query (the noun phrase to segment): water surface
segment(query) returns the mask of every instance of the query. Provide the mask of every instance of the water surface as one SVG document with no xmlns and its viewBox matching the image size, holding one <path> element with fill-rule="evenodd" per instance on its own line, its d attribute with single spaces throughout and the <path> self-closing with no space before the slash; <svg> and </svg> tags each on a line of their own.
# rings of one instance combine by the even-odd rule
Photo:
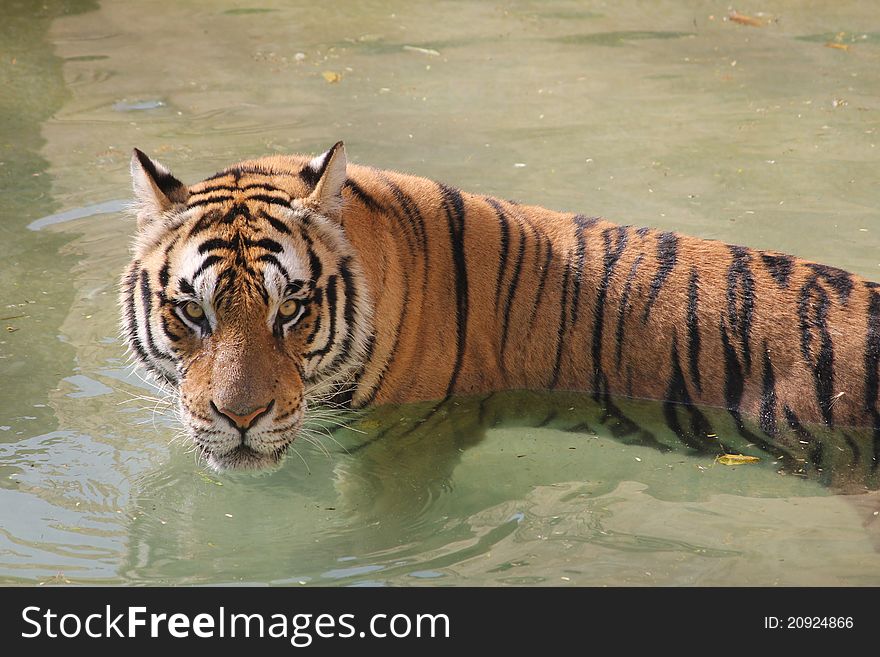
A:
<svg viewBox="0 0 880 657">
<path fill-rule="evenodd" d="M 626 441 L 586 411 L 574 422 L 581 401 L 540 395 L 499 395 L 489 418 L 474 400 L 458 400 L 418 428 L 419 409 L 388 409 L 353 421 L 352 430 L 320 435 L 327 452 L 303 442 L 277 472 L 262 476 L 216 475 L 201 465 L 178 435 L 179 427 L 157 392 L 131 373 L 117 332 L 116 282 L 134 226 L 121 210 L 129 194 L 128 159 L 134 145 L 171 166 L 177 176 L 191 183 L 237 160 L 277 152 L 319 152 L 343 138 L 352 161 L 417 173 L 475 191 L 799 255 L 880 279 L 877 145 L 880 126 L 880 26 L 874 2 L 762 2 L 763 28 L 726 22 L 727 2 L 373 2 L 363 3 L 113 2 L 50 0 L 6 3 L 0 43 L 0 238 L 0 583 L 204 584 L 241 582 L 298 585 L 603 585 L 880 585 L 880 502 L 872 495 L 843 495 L 817 477 L 788 473 L 768 454 L 756 465 L 728 467 L 675 446 L 667 452 Z M 389 427 L 413 427 L 376 440 Z"/>
</svg>

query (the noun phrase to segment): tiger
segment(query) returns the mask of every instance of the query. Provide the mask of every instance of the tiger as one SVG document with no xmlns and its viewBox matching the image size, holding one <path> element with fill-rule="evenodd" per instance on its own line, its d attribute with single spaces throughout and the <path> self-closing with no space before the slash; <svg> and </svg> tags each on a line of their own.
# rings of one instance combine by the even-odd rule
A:
<svg viewBox="0 0 880 657">
<path fill-rule="evenodd" d="M 784 431 L 810 437 L 810 428 L 862 427 L 866 433 L 858 452 L 875 474 L 880 462 L 880 286 L 847 271 L 774 251 L 754 249 L 658 229 L 615 224 L 601 217 L 562 212 L 465 191 L 421 177 L 348 163 L 342 141 L 320 155 L 275 155 L 240 162 L 188 187 L 167 168 L 135 148 L 131 161 L 137 228 L 120 292 L 122 333 L 135 363 L 176 396 L 179 414 L 197 452 L 216 470 L 260 470 L 277 466 L 299 434 L 316 390 L 353 409 L 513 390 L 584 392 L 614 412 L 614 397 L 662 402 L 666 425 L 686 444 L 700 448 L 718 441 L 702 408 L 721 409 L 748 443 L 767 448 Z"/>
</svg>

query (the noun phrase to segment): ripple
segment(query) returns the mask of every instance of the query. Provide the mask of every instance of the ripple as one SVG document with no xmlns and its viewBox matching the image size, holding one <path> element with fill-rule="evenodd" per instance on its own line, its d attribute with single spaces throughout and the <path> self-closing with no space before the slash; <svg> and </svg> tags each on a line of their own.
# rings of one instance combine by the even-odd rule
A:
<svg viewBox="0 0 880 657">
<path fill-rule="evenodd" d="M 38 231 L 48 226 L 60 224 L 80 219 L 103 214 L 118 213 L 123 211 L 130 206 L 131 201 L 126 199 L 117 199 L 98 203 L 53 214 L 37 219 L 27 225 L 28 230 Z"/>
<path fill-rule="evenodd" d="M 167 106 L 165 101 L 154 99 L 150 100 L 136 101 L 122 101 L 115 103 L 112 107 L 113 111 L 124 112 L 129 112 L 151 110 Z"/>
</svg>

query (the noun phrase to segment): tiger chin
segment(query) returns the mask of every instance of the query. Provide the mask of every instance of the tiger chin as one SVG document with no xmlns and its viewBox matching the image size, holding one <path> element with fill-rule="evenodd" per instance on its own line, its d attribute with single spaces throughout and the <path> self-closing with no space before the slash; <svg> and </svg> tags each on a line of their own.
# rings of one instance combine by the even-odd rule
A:
<svg viewBox="0 0 880 657">
<path fill-rule="evenodd" d="M 638 426 L 610 401 L 614 396 L 659 400 L 667 426 L 689 447 L 710 450 L 724 449 L 700 406 L 718 407 L 730 414 L 740 442 L 778 453 L 814 440 L 810 427 L 868 427 L 853 457 L 877 472 L 880 458 L 880 286 L 843 270 L 790 256 L 663 231 L 615 224 L 603 219 L 471 194 L 425 178 L 348 163 L 341 141 L 320 156 L 275 156 L 241 162 L 193 185 L 184 185 L 166 168 L 135 149 L 131 163 L 137 225 L 132 259 L 121 280 L 122 331 L 136 363 L 176 393 L 185 426 L 201 456 L 215 469 L 265 469 L 277 465 L 301 431 L 309 405 L 328 395 L 352 407 L 431 400 L 511 389 L 586 391 L 621 425 Z"/>
</svg>

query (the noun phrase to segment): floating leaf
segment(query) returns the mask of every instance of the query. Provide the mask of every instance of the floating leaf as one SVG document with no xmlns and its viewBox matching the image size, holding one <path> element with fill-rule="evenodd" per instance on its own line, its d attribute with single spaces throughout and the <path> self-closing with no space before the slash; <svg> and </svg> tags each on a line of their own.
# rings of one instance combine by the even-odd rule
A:
<svg viewBox="0 0 880 657">
<path fill-rule="evenodd" d="M 760 458 L 757 457 L 739 454 L 723 454 L 716 457 L 715 461 L 724 465 L 733 466 L 759 462 Z"/>
<path fill-rule="evenodd" d="M 825 47 L 847 51 L 849 50 L 850 46 L 847 44 L 835 42 L 828 42 L 824 43 Z"/>
<path fill-rule="evenodd" d="M 762 27 L 765 23 L 760 19 L 733 11 L 728 15 L 728 19 L 733 22 L 743 25 L 755 27 Z"/>
</svg>

